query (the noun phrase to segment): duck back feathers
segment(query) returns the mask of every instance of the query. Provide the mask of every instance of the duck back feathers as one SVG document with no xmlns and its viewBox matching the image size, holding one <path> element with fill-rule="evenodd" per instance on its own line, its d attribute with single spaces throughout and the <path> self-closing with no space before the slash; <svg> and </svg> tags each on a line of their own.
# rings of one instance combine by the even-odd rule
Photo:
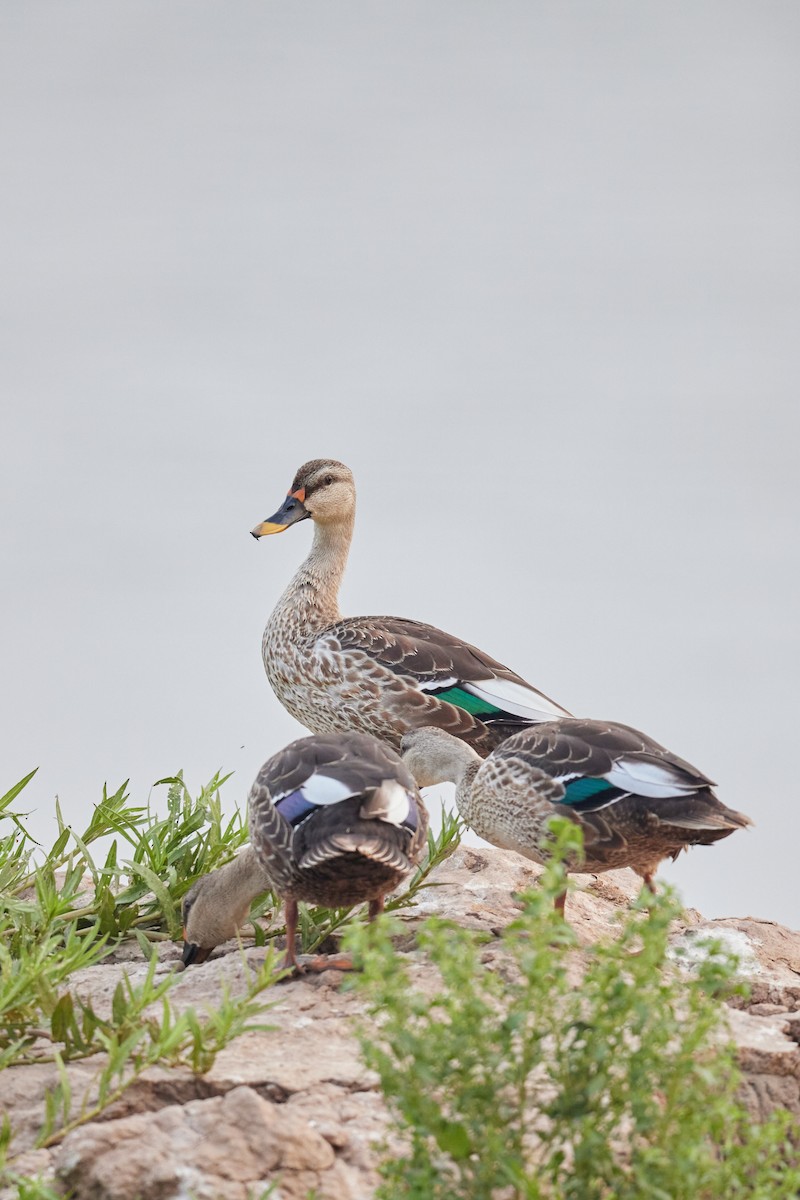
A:
<svg viewBox="0 0 800 1200">
<path fill-rule="evenodd" d="M 293 742 L 262 766 L 248 797 L 251 841 L 280 894 L 328 905 L 354 904 L 381 896 L 398 884 L 413 868 L 425 847 L 428 818 L 412 776 L 397 755 L 368 734 L 320 734 Z"/>
<path fill-rule="evenodd" d="M 482 756 L 532 722 L 568 715 L 562 707 L 507 668 L 477 648 L 427 624 L 395 617 L 372 616 L 340 620 L 319 630 L 307 628 L 297 635 L 295 665 L 290 671 L 279 669 L 287 651 L 278 647 L 278 625 L 271 630 L 272 618 L 265 634 L 264 657 L 267 674 L 278 696 L 295 716 L 311 728 L 343 731 L 357 729 L 376 735 L 397 748 L 404 733 L 416 727 L 435 724 L 472 745 Z"/>
<path fill-rule="evenodd" d="M 583 826 L 587 870 L 629 865 L 648 876 L 662 858 L 675 856 L 690 844 L 710 844 L 751 823 L 747 817 L 723 805 L 713 792 L 713 782 L 704 774 L 645 735 L 628 726 L 589 720 L 572 719 L 536 725 L 508 739 L 479 769 L 474 785 L 484 807 L 501 807 L 503 791 L 507 794 L 506 805 L 513 804 L 511 796 L 528 795 L 541 822 L 555 814 L 566 816 Z M 544 833 L 537 826 L 536 839 Z"/>
</svg>

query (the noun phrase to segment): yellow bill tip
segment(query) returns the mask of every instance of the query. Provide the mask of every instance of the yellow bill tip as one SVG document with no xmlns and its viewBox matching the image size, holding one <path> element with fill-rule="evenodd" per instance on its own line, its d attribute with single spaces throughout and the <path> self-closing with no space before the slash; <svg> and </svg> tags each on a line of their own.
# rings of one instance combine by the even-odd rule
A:
<svg viewBox="0 0 800 1200">
<path fill-rule="evenodd" d="M 251 535 L 257 539 L 261 537 L 282 532 L 287 528 L 287 525 L 268 521 L 264 521 L 251 530 Z"/>
</svg>

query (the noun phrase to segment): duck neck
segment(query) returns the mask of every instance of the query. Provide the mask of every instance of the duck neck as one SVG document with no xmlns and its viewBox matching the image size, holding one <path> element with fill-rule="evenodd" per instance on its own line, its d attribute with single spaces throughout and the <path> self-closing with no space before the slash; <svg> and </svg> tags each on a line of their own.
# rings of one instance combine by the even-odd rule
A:
<svg viewBox="0 0 800 1200">
<path fill-rule="evenodd" d="M 462 761 L 464 766 L 456 783 L 456 804 L 461 816 L 466 823 L 471 825 L 473 815 L 472 790 L 476 775 L 483 762 L 476 754 L 475 757 L 467 759 L 465 755 Z"/>
<path fill-rule="evenodd" d="M 216 891 L 227 911 L 247 913 L 254 898 L 269 888 L 270 884 L 253 846 L 247 846 L 229 863 L 219 869 L 214 880 Z"/>
<path fill-rule="evenodd" d="M 310 553 L 295 575 L 278 604 L 275 612 L 289 615 L 308 629 L 320 628 L 333 623 L 341 618 L 338 601 L 338 594 L 348 557 L 354 526 L 354 513 L 339 521 L 325 524 L 315 524 L 314 537 Z"/>
</svg>

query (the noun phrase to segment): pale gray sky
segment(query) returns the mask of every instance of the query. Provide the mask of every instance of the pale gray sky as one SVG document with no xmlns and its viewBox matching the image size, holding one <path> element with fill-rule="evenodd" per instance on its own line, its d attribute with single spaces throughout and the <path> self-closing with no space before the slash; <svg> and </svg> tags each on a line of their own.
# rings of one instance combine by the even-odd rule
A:
<svg viewBox="0 0 800 1200">
<path fill-rule="evenodd" d="M 799 924 L 795 755 L 798 708 L 798 383 L 800 379 L 800 6 L 787 3 L 455 0 L 284 3 L 198 0 L 28 3 L 0 8 L 2 316 L 2 663 L 0 791 L 39 763 L 28 797 L 40 835 L 51 836 L 53 796 L 81 824 L 103 788 L 130 776 L 135 799 L 180 766 L 196 788 L 219 766 L 237 772 L 223 793 L 232 809 L 263 759 L 301 731 L 268 690 L 259 642 L 268 611 L 309 546 L 308 526 L 256 545 L 247 531 L 276 508 L 300 462 L 336 455 L 355 470 L 361 504 L 343 611 L 417 616 L 476 642 L 579 714 L 620 719 L 643 729 L 718 779 L 721 799 L 753 816 L 757 827 L 664 870 L 709 915 L 753 914 Z"/>
</svg>

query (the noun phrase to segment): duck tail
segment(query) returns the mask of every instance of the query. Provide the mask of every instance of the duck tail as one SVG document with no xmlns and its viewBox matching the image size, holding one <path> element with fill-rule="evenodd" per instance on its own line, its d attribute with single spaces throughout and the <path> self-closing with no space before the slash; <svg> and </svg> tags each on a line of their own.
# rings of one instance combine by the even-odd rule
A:
<svg viewBox="0 0 800 1200">
<path fill-rule="evenodd" d="M 356 855 L 399 871 L 408 872 L 412 867 L 406 855 L 395 846 L 379 837 L 357 831 L 331 834 L 304 853 L 298 864 L 299 868 L 304 870 L 314 868 L 325 862 L 336 859 L 348 854 Z"/>
<path fill-rule="evenodd" d="M 752 821 L 747 815 L 729 808 L 720 802 L 711 791 L 704 794 L 687 797 L 685 803 L 676 810 L 668 813 L 660 812 L 659 816 L 664 823 L 677 827 L 702 831 L 717 832 L 722 836 L 729 832 L 753 825 Z"/>
</svg>

